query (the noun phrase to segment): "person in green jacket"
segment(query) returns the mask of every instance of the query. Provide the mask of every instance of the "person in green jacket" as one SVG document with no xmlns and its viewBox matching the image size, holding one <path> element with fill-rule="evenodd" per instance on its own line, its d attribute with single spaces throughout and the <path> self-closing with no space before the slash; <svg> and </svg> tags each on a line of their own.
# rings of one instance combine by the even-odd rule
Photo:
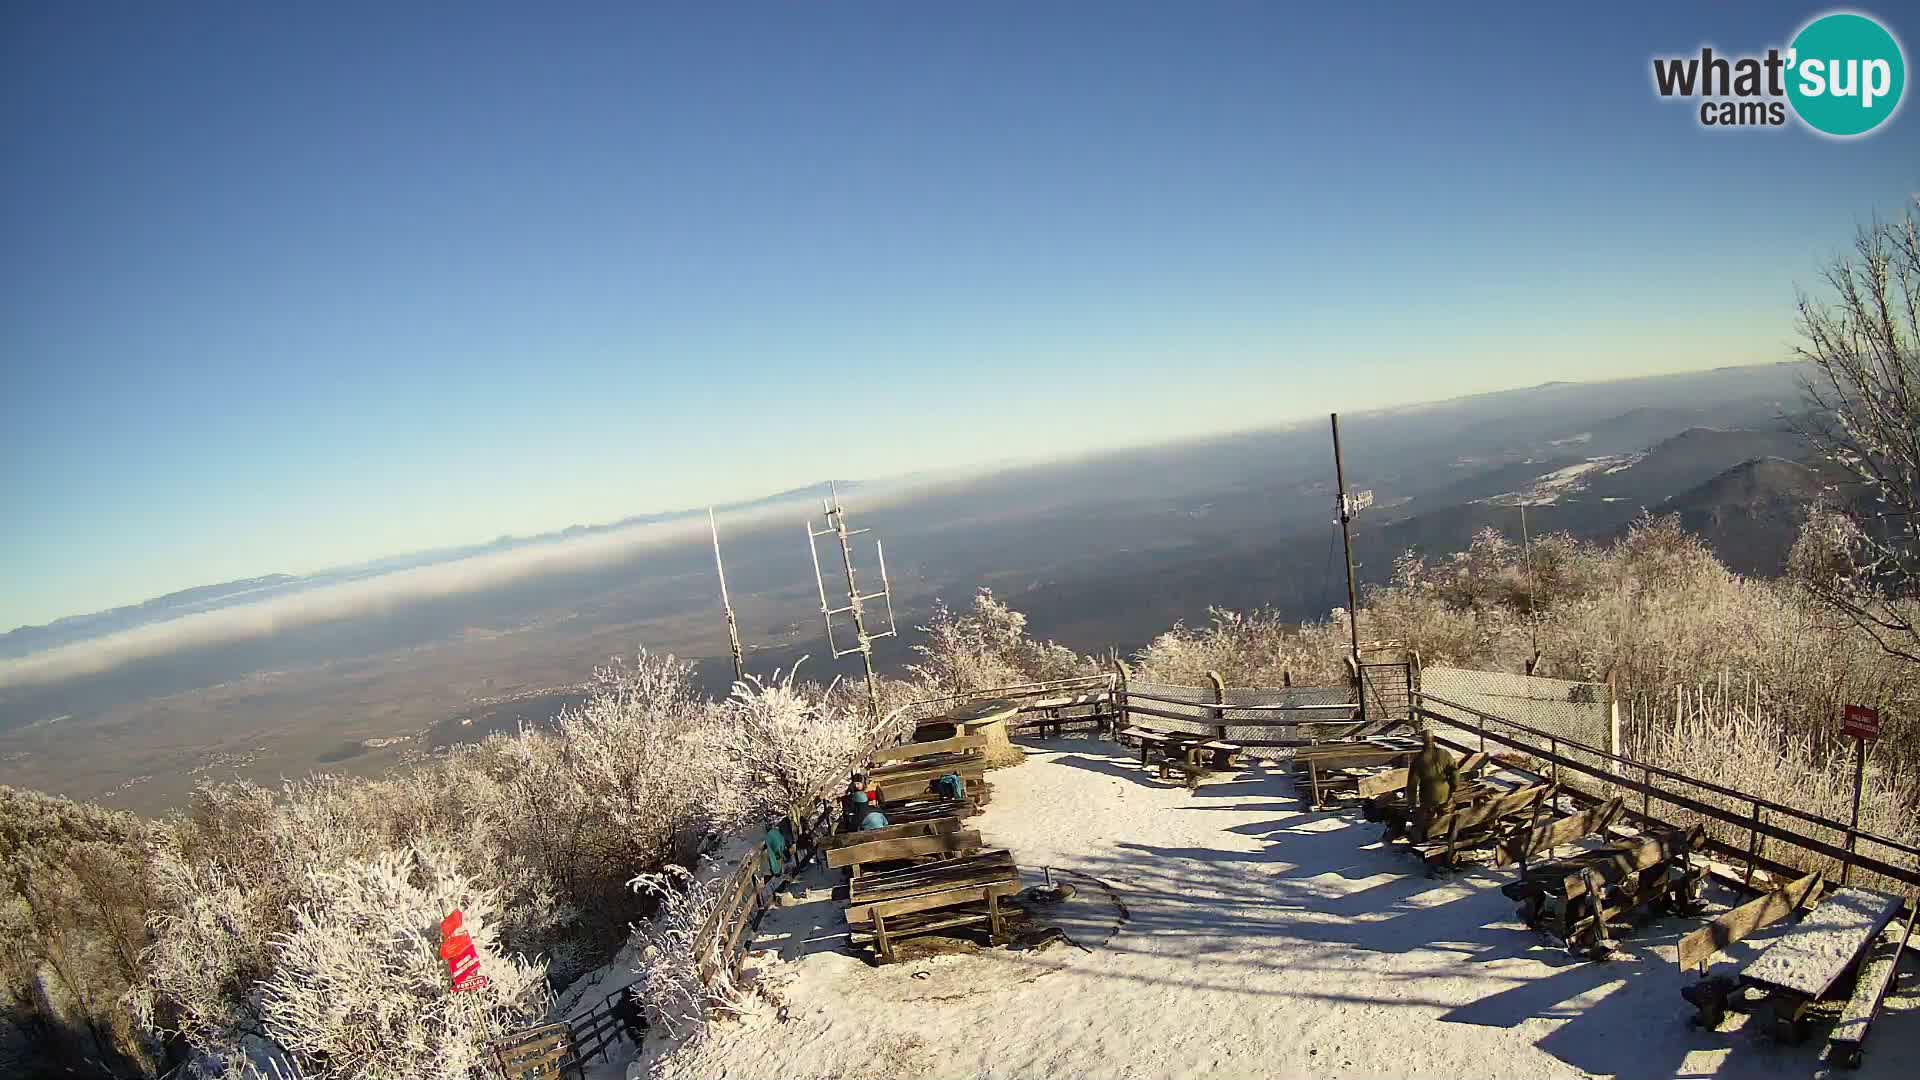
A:
<svg viewBox="0 0 1920 1080">
<path fill-rule="evenodd" d="M 1414 838 L 1424 840 L 1428 826 L 1436 812 L 1445 806 L 1452 797 L 1458 783 L 1458 765 L 1451 754 L 1437 746 L 1431 730 L 1425 733 L 1423 746 L 1409 762 L 1406 792 L 1409 808 L 1413 815 Z"/>
</svg>

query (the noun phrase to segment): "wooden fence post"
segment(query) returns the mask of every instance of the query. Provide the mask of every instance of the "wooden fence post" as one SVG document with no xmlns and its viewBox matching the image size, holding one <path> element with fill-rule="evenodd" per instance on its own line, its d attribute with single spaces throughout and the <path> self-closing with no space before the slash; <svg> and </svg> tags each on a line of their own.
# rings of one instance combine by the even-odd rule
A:
<svg viewBox="0 0 1920 1080">
<path fill-rule="evenodd" d="M 1113 714 L 1110 721 L 1109 737 L 1115 737 L 1119 731 L 1130 724 L 1128 717 L 1128 690 L 1130 679 L 1130 670 L 1127 664 L 1116 655 L 1113 658 L 1116 680 L 1114 688 Z"/>
<path fill-rule="evenodd" d="M 1226 694 L 1224 682 L 1217 672 L 1210 670 L 1206 673 L 1211 683 L 1214 695 L 1215 707 L 1211 712 L 1215 725 L 1217 738 L 1223 741 L 1227 738 L 1227 729 L 1224 721 Z"/>
</svg>

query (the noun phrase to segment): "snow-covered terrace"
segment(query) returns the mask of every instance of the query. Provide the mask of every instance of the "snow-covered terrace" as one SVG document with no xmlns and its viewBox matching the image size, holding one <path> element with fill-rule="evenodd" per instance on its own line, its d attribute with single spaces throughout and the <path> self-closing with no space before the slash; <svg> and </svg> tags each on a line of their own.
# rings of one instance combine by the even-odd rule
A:
<svg viewBox="0 0 1920 1080">
<path fill-rule="evenodd" d="M 849 952 L 825 871 L 811 871 L 809 901 L 770 911 L 760 929 L 753 966 L 776 1002 L 716 1028 L 706 1045 L 625 1067 L 638 1076 L 651 1064 L 672 1078 L 879 1077 L 1314 1077 L 1811 1076 L 1820 1042 L 1778 1047 L 1736 1017 L 1718 1034 L 1689 1027 L 1673 945 L 1696 921 L 1667 919 L 1640 926 L 1609 963 L 1580 962 L 1521 925 L 1497 887 L 1512 875 L 1480 870 L 1432 881 L 1403 849 L 1388 848 L 1356 812 L 1305 813 L 1279 765 L 1261 765 L 1193 793 L 1149 777 L 1129 752 L 1101 740 L 1030 741 L 1027 764 L 991 773 L 995 799 L 975 823 L 991 845 L 1009 847 L 1036 883 L 1046 866 L 1078 885 L 1076 942 L 1028 952 L 1002 948 L 876 967 Z M 1912 1076 L 1920 1062 L 1920 1011 L 1891 1001 L 1858 1077 Z"/>
</svg>

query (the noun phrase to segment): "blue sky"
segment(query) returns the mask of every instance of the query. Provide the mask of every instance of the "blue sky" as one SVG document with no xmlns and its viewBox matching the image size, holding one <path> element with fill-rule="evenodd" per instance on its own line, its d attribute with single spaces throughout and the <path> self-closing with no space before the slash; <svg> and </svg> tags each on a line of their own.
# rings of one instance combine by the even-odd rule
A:
<svg viewBox="0 0 1920 1080">
<path fill-rule="evenodd" d="M 1794 291 L 1867 215 L 1895 213 L 1920 182 L 1920 122 L 1911 103 L 1875 137 L 1841 144 L 1794 129 L 1711 133 L 1649 86 L 1652 55 L 1780 45 L 1821 6 L 1651 4 L 1640 11 L 1476 7 L 1469 22 L 1432 5 L 1128 4 L 443 5 L 7 5 L 0 22 L 0 628 L 200 584 L 764 493 L 820 479 L 1052 454 L 1544 381 L 1616 377 L 1785 358 Z M 1138 426 L 1040 422 L 1067 403 L 1081 416 L 1137 414 Z M 839 418 L 858 421 L 854 444 L 821 436 Z"/>
</svg>

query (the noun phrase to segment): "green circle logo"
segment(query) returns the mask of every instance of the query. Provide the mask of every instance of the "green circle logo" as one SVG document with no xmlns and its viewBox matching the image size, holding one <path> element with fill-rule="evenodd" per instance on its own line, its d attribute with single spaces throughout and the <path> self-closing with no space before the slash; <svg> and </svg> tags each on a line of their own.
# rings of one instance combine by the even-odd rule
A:
<svg viewBox="0 0 1920 1080">
<path fill-rule="evenodd" d="M 1901 101 L 1905 80 L 1904 56 L 1897 40 L 1874 19 L 1854 13 L 1834 13 L 1817 18 L 1800 31 L 1790 45 L 1788 97 L 1797 115 L 1812 128 L 1829 136 L 1850 137 L 1868 133 L 1891 117 Z"/>
</svg>

